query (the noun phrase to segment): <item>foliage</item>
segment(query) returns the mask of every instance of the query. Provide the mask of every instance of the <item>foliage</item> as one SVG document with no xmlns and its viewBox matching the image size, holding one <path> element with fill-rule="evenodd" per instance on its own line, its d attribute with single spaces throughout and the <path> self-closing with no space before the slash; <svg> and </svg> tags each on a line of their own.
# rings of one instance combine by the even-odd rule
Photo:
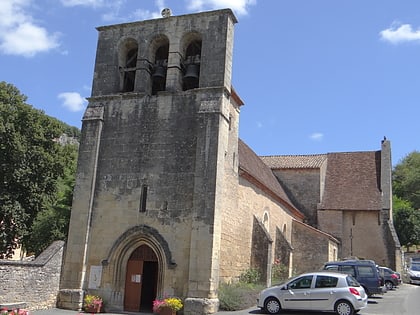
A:
<svg viewBox="0 0 420 315">
<path fill-rule="evenodd" d="M 393 178 L 393 193 L 400 198 L 409 201 L 414 209 L 420 209 L 420 152 L 414 151 L 409 154 L 399 163 L 394 167 L 392 178 Z"/>
<path fill-rule="evenodd" d="M 182 309 L 183 305 L 181 299 L 180 299 L 176 297 L 166 297 L 168 298 L 158 299 L 157 297 L 157 299 L 153 301 L 153 311 L 154 313 L 158 313 L 160 312 L 162 308 L 167 307 L 173 310 L 174 311 L 178 311 Z"/>
<path fill-rule="evenodd" d="M 66 240 L 68 232 L 72 202 L 73 191 L 75 183 L 75 177 L 77 162 L 77 157 L 78 147 L 74 145 L 61 146 L 61 156 L 64 160 L 65 169 L 62 176 L 58 178 L 57 185 L 57 191 L 53 199 L 48 202 L 45 209 L 39 212 L 36 217 L 32 226 L 32 231 L 26 248 L 28 252 L 33 252 L 37 256 L 51 244 L 54 240 Z"/>
<path fill-rule="evenodd" d="M 406 201 L 394 196 L 393 199 L 394 221 L 394 225 L 401 245 L 409 247 L 409 246 L 419 244 L 420 242 L 420 210 L 417 210 L 412 207 L 410 202 Z"/>
<path fill-rule="evenodd" d="M 97 307 L 101 308 L 103 304 L 103 300 L 100 296 L 94 295 L 86 295 L 84 299 L 84 306 L 85 308 L 89 308 L 93 307 L 97 308 Z"/>
<path fill-rule="evenodd" d="M 255 305 L 258 294 L 263 288 L 263 285 L 248 284 L 241 282 L 233 284 L 220 284 L 219 289 L 219 293 L 220 309 L 227 311 L 234 311 L 246 309 Z"/>
<path fill-rule="evenodd" d="M 277 259 L 275 259 L 272 265 L 271 279 L 272 283 L 280 283 L 284 280 L 288 279 L 289 274 L 288 269 L 288 268 L 284 263 L 283 265 L 278 257 Z"/>
<path fill-rule="evenodd" d="M 261 274 L 259 270 L 254 268 L 250 268 L 241 274 L 239 278 L 239 281 L 243 283 L 251 283 L 256 284 L 260 282 L 261 280 Z"/>
<path fill-rule="evenodd" d="M 0 258 L 10 258 L 19 244 L 28 247 L 31 231 L 31 227 L 38 213 L 46 209 L 48 204 L 54 203 L 57 190 L 57 179 L 64 176 L 64 159 L 60 157 L 61 146 L 55 141 L 66 129 L 75 133 L 72 128 L 25 103 L 27 97 L 22 95 L 16 87 L 5 82 L 0 82 L 0 163 L 2 178 L 0 182 Z"/>
<path fill-rule="evenodd" d="M 393 215 L 394 225 L 401 244 L 401 245 L 406 246 L 416 245 L 420 243 L 420 152 L 416 151 L 413 151 L 404 158 L 394 167 L 392 175 L 393 197 Z"/>
</svg>

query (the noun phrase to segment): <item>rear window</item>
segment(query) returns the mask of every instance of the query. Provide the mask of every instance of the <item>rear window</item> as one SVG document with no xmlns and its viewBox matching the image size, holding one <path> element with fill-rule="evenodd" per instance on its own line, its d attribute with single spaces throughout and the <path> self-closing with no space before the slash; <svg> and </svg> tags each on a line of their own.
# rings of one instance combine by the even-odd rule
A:
<svg viewBox="0 0 420 315">
<path fill-rule="evenodd" d="M 356 287 L 360 286 L 359 282 L 352 276 L 351 277 L 350 275 L 346 277 L 346 279 L 348 286 L 355 287 Z"/>
</svg>

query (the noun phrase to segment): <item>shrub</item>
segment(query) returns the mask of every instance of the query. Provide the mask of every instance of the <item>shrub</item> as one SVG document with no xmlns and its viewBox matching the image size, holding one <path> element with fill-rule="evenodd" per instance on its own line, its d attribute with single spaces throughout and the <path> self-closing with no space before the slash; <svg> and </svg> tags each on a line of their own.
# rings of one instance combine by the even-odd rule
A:
<svg viewBox="0 0 420 315">
<path fill-rule="evenodd" d="M 250 268 L 241 274 L 239 278 L 239 281 L 243 283 L 248 283 L 255 284 L 260 283 L 261 279 L 261 274 L 258 269 L 252 268 Z"/>
<path fill-rule="evenodd" d="M 256 301 L 258 294 L 263 287 L 262 285 L 258 285 L 240 282 L 235 284 L 220 284 L 219 289 L 219 293 L 220 309 L 227 311 L 234 311 L 246 309 L 256 305 Z"/>
<path fill-rule="evenodd" d="M 274 263 L 272 264 L 272 268 L 271 279 L 272 283 L 280 283 L 284 280 L 288 279 L 288 267 L 285 265 L 281 263 L 280 259 L 275 259 Z"/>
</svg>

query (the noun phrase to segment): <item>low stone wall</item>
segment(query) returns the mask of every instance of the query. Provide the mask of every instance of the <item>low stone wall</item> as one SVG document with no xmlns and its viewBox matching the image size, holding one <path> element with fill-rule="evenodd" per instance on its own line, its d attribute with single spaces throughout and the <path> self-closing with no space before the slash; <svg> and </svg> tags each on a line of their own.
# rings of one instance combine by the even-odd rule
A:
<svg viewBox="0 0 420 315">
<path fill-rule="evenodd" d="M 57 241 L 52 244 L 40 255 L 34 261 L 20 261 L 0 260 L 0 304 L 21 303 L 25 303 L 27 308 L 31 310 L 44 309 L 56 307 L 57 295 L 59 290 L 59 286 L 62 263 L 64 248 L 64 241 Z"/>
</svg>

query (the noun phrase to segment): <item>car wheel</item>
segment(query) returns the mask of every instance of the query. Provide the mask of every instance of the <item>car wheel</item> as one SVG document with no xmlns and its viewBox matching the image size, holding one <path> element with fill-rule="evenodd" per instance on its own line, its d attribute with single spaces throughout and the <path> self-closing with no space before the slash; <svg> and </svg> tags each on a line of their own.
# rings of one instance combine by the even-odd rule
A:
<svg viewBox="0 0 420 315">
<path fill-rule="evenodd" d="M 393 289 L 393 285 L 391 281 L 387 281 L 386 280 L 385 285 L 387 289 L 388 290 L 392 290 Z"/>
<path fill-rule="evenodd" d="M 280 302 L 275 298 L 273 297 L 268 297 L 270 298 L 266 299 L 264 306 L 265 310 L 270 314 L 276 314 L 280 312 L 281 308 Z"/>
<path fill-rule="evenodd" d="M 354 314 L 354 310 L 352 304 L 347 301 L 343 300 L 339 300 L 335 305 L 335 310 L 336 314 L 341 315 L 352 315 Z"/>
</svg>

